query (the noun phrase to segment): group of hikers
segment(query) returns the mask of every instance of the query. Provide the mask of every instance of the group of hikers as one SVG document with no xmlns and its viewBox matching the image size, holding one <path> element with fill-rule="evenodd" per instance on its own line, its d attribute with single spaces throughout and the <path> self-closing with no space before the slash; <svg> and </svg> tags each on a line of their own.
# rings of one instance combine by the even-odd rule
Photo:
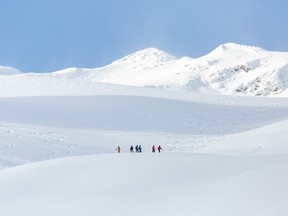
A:
<svg viewBox="0 0 288 216">
<path fill-rule="evenodd" d="M 142 146 L 140 145 L 136 145 L 135 148 L 135 152 L 138 153 L 142 153 Z M 134 153 L 134 148 L 132 144 L 130 148 L 130 153 Z"/>
<path fill-rule="evenodd" d="M 135 148 L 135 152 L 138 153 L 142 153 L 142 146 L 140 145 L 136 145 Z M 130 153 L 134 153 L 134 148 L 132 144 L 130 148 Z M 158 152 L 160 153 L 162 149 L 161 145 L 160 144 L 157 148 Z M 153 145 L 152 148 L 152 153 L 155 153 L 156 149 L 155 145 Z M 119 145 L 116 149 L 119 154 L 121 151 L 121 149 Z"/>
</svg>

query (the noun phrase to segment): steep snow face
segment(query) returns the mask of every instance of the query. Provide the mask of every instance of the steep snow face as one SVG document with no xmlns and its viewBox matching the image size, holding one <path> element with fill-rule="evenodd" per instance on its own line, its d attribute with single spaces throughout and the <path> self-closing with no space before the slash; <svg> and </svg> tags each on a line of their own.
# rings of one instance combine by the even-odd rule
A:
<svg viewBox="0 0 288 216">
<path fill-rule="evenodd" d="M 0 66 L 0 76 L 3 75 L 10 75 L 21 74 L 21 70 L 20 72 L 18 69 L 11 67 L 4 66 Z"/>
<path fill-rule="evenodd" d="M 288 75 L 288 53 L 272 52 L 267 51 L 260 48 L 240 45 L 229 43 L 220 46 L 207 55 L 199 59 L 203 61 L 207 69 L 204 76 L 206 81 L 215 89 L 224 94 L 241 94 L 262 96 L 271 95 L 277 95 L 281 94 L 286 95 L 285 92 L 288 86 L 287 73 Z"/>
<path fill-rule="evenodd" d="M 282 52 L 270 52 L 257 47 L 246 46 L 232 43 L 227 43 L 220 46 L 207 55 L 194 59 L 188 57 L 184 57 L 179 59 L 163 51 L 153 48 L 142 50 L 129 55 L 106 66 L 92 69 L 80 68 L 69 68 L 51 73 L 45 74 L 24 74 L 20 76 L 0 77 L 0 88 L 1 92 L 11 92 L 15 91 L 13 86 L 23 89 L 21 85 L 25 84 L 33 92 L 40 92 L 38 87 L 53 85 L 52 91 L 56 94 L 65 95 L 67 91 L 63 92 L 70 87 L 79 91 L 93 94 L 96 83 L 114 84 L 138 87 L 144 87 L 166 89 L 187 90 L 191 92 L 205 92 L 229 95 L 270 96 L 288 96 L 288 53 Z"/>
</svg>

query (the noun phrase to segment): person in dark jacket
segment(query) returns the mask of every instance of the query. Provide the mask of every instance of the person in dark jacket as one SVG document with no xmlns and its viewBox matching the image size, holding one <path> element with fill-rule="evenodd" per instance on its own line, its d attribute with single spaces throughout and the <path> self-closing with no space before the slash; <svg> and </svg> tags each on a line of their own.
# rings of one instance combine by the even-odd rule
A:
<svg viewBox="0 0 288 216">
<path fill-rule="evenodd" d="M 136 144 L 135 149 L 136 153 L 140 152 L 139 151 L 139 146 L 137 145 Z"/>
<path fill-rule="evenodd" d="M 134 153 L 134 149 L 132 145 L 131 145 L 130 149 L 130 153 Z"/>
</svg>

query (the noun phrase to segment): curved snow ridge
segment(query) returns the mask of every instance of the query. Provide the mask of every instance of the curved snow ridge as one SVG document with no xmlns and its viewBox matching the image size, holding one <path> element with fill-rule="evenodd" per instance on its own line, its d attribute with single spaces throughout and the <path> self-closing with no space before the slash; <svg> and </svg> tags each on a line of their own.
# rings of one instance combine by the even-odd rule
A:
<svg viewBox="0 0 288 216">
<path fill-rule="evenodd" d="M 9 75 L 13 75 L 19 74 L 23 73 L 19 70 L 15 68 L 6 66 L 0 66 L 0 76 L 3 75 L 7 75 L 5 76 Z"/>
</svg>

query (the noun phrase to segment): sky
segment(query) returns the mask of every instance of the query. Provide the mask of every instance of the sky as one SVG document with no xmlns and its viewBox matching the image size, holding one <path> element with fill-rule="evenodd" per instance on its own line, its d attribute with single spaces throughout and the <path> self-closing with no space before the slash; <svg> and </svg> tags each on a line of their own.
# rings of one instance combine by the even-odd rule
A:
<svg viewBox="0 0 288 216">
<path fill-rule="evenodd" d="M 70 67 L 94 68 L 103 66 L 134 52 L 147 48 L 154 47 L 165 51 L 177 57 L 188 56 L 195 58 L 205 55 L 221 44 L 231 42 L 248 45 L 256 46 L 273 51 L 288 51 L 288 30 L 287 26 L 288 14 L 286 10 L 288 6 L 288 1 L 284 0 L 265 1 L 256 0 L 144 0 L 30 0 L 0 0 L 0 65 L 14 67 L 24 72 L 50 72 Z"/>
</svg>

